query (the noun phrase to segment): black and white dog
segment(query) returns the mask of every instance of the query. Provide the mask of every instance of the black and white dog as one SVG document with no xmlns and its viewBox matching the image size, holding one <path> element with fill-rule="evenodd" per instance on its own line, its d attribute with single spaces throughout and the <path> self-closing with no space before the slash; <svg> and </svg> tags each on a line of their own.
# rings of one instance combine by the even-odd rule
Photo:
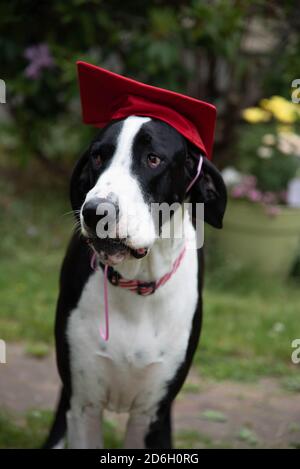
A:
<svg viewBox="0 0 300 469">
<path fill-rule="evenodd" d="M 104 280 L 103 264 L 109 264 L 123 278 L 151 282 L 156 281 L 168 273 L 184 247 L 185 237 L 158 238 L 150 210 L 151 203 L 183 203 L 186 198 L 186 189 L 195 174 L 198 158 L 196 150 L 174 128 L 159 120 L 146 117 L 131 116 L 125 119 L 112 122 L 100 132 L 76 166 L 71 179 L 71 202 L 81 230 L 73 235 L 62 266 L 55 330 L 58 368 L 62 381 L 62 391 L 54 423 L 45 447 L 61 447 L 65 437 L 69 448 L 102 448 L 101 419 L 104 409 L 129 413 L 124 447 L 129 448 L 171 448 L 171 411 L 172 403 L 183 384 L 189 370 L 200 334 L 202 314 L 203 249 L 196 251 L 195 230 L 189 216 L 183 218 L 184 230 L 195 248 L 186 250 L 179 266 L 167 282 L 150 295 L 143 296 L 108 282 L 111 336 L 107 343 L 100 338 L 99 328 L 103 321 L 104 302 L 102 285 Z M 226 204 L 226 190 L 221 176 L 211 162 L 204 158 L 201 174 L 188 197 L 192 203 L 205 202 L 205 221 L 217 228 L 221 227 Z M 132 216 L 127 218 L 127 238 L 100 240 L 95 233 L 98 220 L 97 206 L 109 201 L 117 210 L 116 226 L 121 227 L 123 213 L 133 206 Z M 100 267 L 94 271 L 90 265 L 92 250 L 98 253 Z"/>
</svg>

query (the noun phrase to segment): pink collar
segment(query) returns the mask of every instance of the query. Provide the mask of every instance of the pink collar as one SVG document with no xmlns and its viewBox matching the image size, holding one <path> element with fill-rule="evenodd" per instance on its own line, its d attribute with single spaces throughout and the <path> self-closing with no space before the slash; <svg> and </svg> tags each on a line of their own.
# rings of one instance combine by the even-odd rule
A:
<svg viewBox="0 0 300 469">
<path fill-rule="evenodd" d="M 91 260 L 91 268 L 98 271 L 99 265 L 104 269 L 104 296 L 105 318 L 105 333 L 100 328 L 100 335 L 106 342 L 109 338 L 109 322 L 108 299 L 107 281 L 109 280 L 111 284 L 129 290 L 142 296 L 148 296 L 154 293 L 157 289 L 165 284 L 177 270 L 181 263 L 186 251 L 185 245 L 184 247 L 174 262 L 171 270 L 156 281 L 148 282 L 137 280 L 129 280 L 124 278 L 116 271 L 111 267 L 107 265 L 103 265 L 98 261 L 96 253 L 93 253 Z"/>
</svg>

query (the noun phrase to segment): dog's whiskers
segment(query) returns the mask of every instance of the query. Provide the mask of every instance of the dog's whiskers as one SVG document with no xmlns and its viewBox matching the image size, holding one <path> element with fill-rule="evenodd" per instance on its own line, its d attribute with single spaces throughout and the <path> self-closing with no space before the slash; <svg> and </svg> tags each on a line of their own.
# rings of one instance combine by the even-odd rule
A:
<svg viewBox="0 0 300 469">
<path fill-rule="evenodd" d="M 80 214 L 80 210 L 72 210 L 70 211 L 65 213 L 61 215 L 61 217 L 72 216 L 73 221 L 72 228 L 76 234 L 82 234 L 81 231 L 81 224 L 77 217 L 75 216 Z"/>
<path fill-rule="evenodd" d="M 68 216 L 70 215 L 75 216 L 80 214 L 80 210 L 76 209 L 77 210 L 73 210 L 63 213 L 61 216 L 63 217 Z"/>
<path fill-rule="evenodd" d="M 81 226 L 80 222 L 76 221 L 75 221 L 73 225 L 73 228 L 77 234 L 78 233 L 81 232 Z"/>
</svg>

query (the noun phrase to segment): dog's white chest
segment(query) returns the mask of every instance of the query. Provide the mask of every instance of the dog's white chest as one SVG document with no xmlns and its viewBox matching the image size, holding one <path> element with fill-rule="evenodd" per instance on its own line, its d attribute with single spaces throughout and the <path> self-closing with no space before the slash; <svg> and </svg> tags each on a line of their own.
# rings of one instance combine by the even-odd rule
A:
<svg viewBox="0 0 300 469">
<path fill-rule="evenodd" d="M 99 333 L 100 323 L 103 325 L 104 306 L 103 301 L 103 274 L 100 270 L 91 276 L 84 289 L 77 308 L 71 314 L 68 329 L 68 335 L 70 346 L 74 394 L 82 397 L 82 404 L 99 402 L 102 406 L 115 411 L 126 411 L 134 409 L 145 412 L 153 410 L 163 396 L 169 383 L 184 360 L 197 300 L 197 259 L 195 250 L 188 250 L 179 269 L 166 285 L 149 297 L 142 297 L 134 293 L 109 285 L 110 333 L 109 342 L 104 342 Z"/>
</svg>

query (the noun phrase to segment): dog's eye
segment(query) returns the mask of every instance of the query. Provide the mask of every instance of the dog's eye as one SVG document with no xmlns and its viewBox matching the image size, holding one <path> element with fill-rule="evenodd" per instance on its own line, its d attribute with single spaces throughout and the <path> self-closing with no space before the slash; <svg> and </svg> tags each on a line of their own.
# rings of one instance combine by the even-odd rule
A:
<svg viewBox="0 0 300 469">
<path fill-rule="evenodd" d="M 154 168 L 158 167 L 159 166 L 161 162 L 161 158 L 158 156 L 152 153 L 150 153 L 147 158 L 147 160 L 149 167 Z"/>
<path fill-rule="evenodd" d="M 102 157 L 99 153 L 94 155 L 93 156 L 93 163 L 95 168 L 97 169 L 101 167 L 103 161 Z"/>
</svg>

